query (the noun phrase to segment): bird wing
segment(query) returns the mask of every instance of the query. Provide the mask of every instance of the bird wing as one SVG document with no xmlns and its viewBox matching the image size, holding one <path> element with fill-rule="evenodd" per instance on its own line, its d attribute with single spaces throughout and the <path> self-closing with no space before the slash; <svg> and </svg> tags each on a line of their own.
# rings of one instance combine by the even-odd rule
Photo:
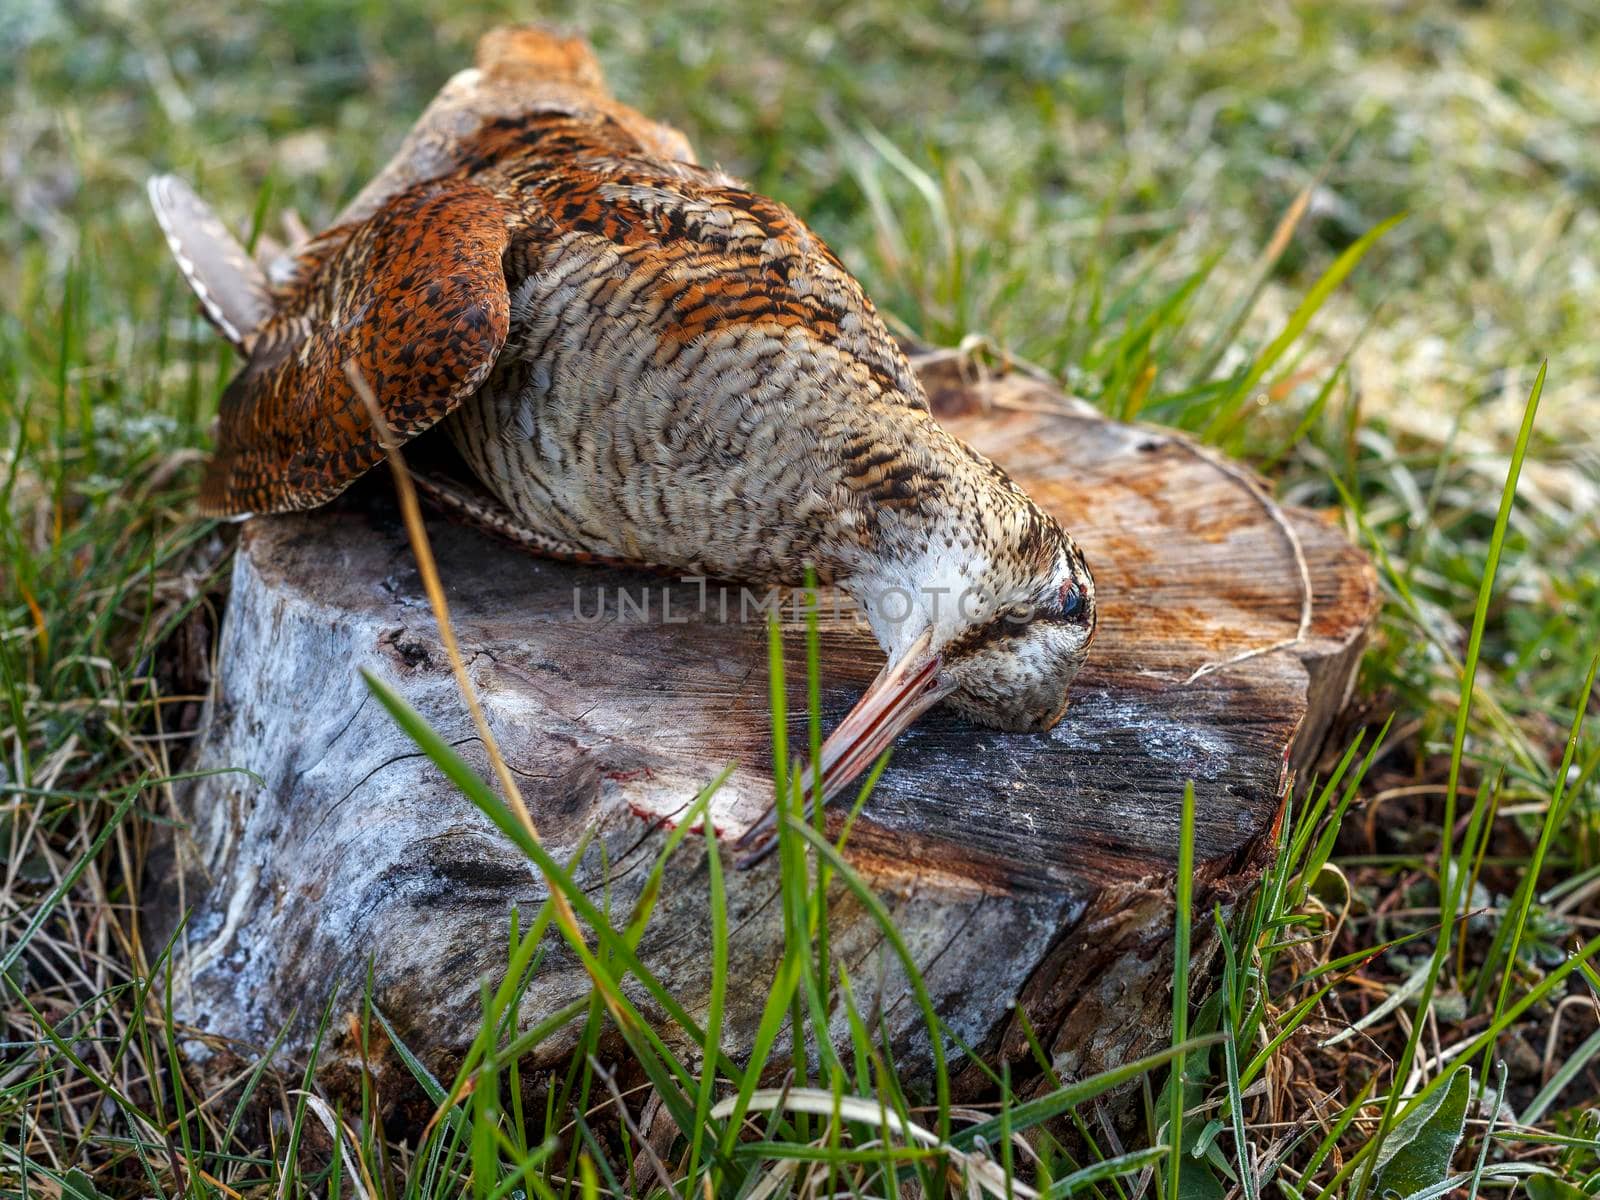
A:
<svg viewBox="0 0 1600 1200">
<path fill-rule="evenodd" d="M 201 506 L 210 515 L 276 512 L 315 507 L 336 495 L 383 456 L 379 438 L 344 369 L 349 360 L 374 391 L 390 427 L 404 440 L 437 423 L 477 389 L 490 372 L 509 332 L 509 298 L 502 262 L 516 216 L 494 192 L 464 179 L 403 190 L 360 224 L 335 230 L 312 242 L 301 256 L 295 283 L 278 296 L 275 311 L 257 330 L 247 364 L 223 394 L 216 449 L 202 485 Z"/>
</svg>

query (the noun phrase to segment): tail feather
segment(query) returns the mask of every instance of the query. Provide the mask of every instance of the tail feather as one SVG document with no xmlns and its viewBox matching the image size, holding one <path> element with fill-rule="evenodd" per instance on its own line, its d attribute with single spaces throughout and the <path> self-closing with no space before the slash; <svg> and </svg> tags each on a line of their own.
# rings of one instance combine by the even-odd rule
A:
<svg viewBox="0 0 1600 1200">
<path fill-rule="evenodd" d="M 148 183 L 148 194 L 158 222 L 184 276 L 208 317 L 234 345 L 247 350 L 255 333 L 272 312 L 271 292 L 266 276 L 221 221 L 184 181 L 173 175 L 153 176 Z"/>
<path fill-rule="evenodd" d="M 366 220 L 408 187 L 453 173 L 473 159 L 492 123 L 510 122 L 529 127 L 541 121 L 584 113 L 627 148 L 618 149 L 623 157 L 642 147 L 647 154 L 669 161 L 695 162 L 692 148 L 681 132 L 649 119 L 611 97 L 593 51 L 581 37 L 567 37 L 539 27 L 526 25 L 495 28 L 479 38 L 474 67 L 457 72 L 434 98 L 385 167 L 334 219 L 335 227 Z"/>
<path fill-rule="evenodd" d="M 478 41 L 475 58 L 477 68 L 490 77 L 522 85 L 557 84 L 581 89 L 609 99 L 602 71 L 592 49 L 582 37 L 566 36 L 544 27 L 529 24 L 498 27 L 483 35 Z"/>
</svg>

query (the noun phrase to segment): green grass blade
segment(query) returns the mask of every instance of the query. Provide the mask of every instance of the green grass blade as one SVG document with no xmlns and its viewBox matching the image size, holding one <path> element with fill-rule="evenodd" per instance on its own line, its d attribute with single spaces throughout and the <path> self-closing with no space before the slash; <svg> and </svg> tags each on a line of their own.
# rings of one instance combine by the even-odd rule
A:
<svg viewBox="0 0 1600 1200">
<path fill-rule="evenodd" d="M 1401 212 L 1381 222 L 1365 233 L 1347 248 L 1309 290 L 1278 336 L 1265 348 L 1219 408 L 1218 413 L 1202 434 L 1207 441 L 1215 441 L 1237 421 L 1259 383 L 1303 334 L 1316 314 L 1377 241 L 1406 218 Z"/>
<path fill-rule="evenodd" d="M 1503 488 L 1475 610 L 1461 684 L 1446 789 L 1438 883 L 1442 897 L 1442 926 L 1405 1047 L 1394 1069 L 1394 1079 L 1404 1079 L 1414 1062 L 1438 976 L 1449 953 L 1457 906 L 1456 899 L 1463 872 L 1452 873 L 1452 841 L 1454 833 L 1456 799 L 1490 599 L 1492 595 L 1518 485 L 1545 380 L 1547 364 L 1542 364 L 1528 399 Z M 1383 1142 L 1397 1118 L 1401 1103 L 1400 1088 L 1394 1087 L 1389 1094 L 1373 1142 L 1375 1150 L 1366 1156 L 1356 1193 L 1365 1195 Z M 1420 1103 L 1420 1096 L 1409 1103 Z"/>
<path fill-rule="evenodd" d="M 1490 973 L 1502 963 L 1501 981 L 1495 1004 L 1496 1016 L 1502 1010 L 1506 1001 L 1533 900 L 1545 860 L 1553 840 L 1566 815 L 1564 806 L 1567 784 L 1600 665 L 1600 654 L 1591 659 L 1587 675 L 1576 699 L 1573 718 L 1551 797 L 1535 848 L 1513 899 L 1511 916 L 1500 924 L 1483 969 L 1480 986 L 1486 986 Z"/>
<path fill-rule="evenodd" d="M 1168 1200 L 1178 1200 L 1183 1136 L 1185 1043 L 1188 1037 L 1190 944 L 1191 936 L 1195 801 L 1193 780 L 1185 782 L 1181 814 L 1178 864 L 1175 878 L 1174 953 L 1172 1012 L 1173 1057 L 1169 1083 L 1168 1135 L 1170 1140 L 1166 1185 Z"/>
<path fill-rule="evenodd" d="M 129 789 L 88 848 L 74 860 L 59 882 L 38 906 L 24 930 L 0 956 L 0 976 L 9 976 L 23 951 L 85 871 L 105 847 L 143 790 L 144 782 L 140 782 Z"/>
</svg>

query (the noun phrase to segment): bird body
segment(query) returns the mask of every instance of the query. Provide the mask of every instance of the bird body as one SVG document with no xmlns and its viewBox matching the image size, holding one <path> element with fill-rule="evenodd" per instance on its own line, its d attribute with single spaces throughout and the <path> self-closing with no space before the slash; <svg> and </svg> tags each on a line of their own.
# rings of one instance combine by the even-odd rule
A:
<svg viewBox="0 0 1600 1200">
<path fill-rule="evenodd" d="M 683 137 L 610 99 L 586 46 L 536 30 L 510 28 L 482 40 L 478 65 L 447 84 L 390 163 L 329 230 L 262 270 L 244 269 L 215 220 L 177 229 L 174 214 L 204 208 L 170 178 L 152 183 L 158 213 L 186 271 L 232 269 L 195 282 L 205 308 L 248 358 L 223 400 L 217 450 L 201 492 L 211 513 L 268 512 L 320 505 L 380 459 L 381 446 L 344 371 L 353 362 L 402 439 L 439 423 L 499 509 L 495 521 L 544 553 L 649 564 L 743 581 L 797 584 L 809 570 L 849 591 L 864 608 L 891 661 L 860 709 L 871 726 L 838 742 L 819 768 L 839 777 L 939 698 L 990 724 L 1035 730 L 1055 723 L 1094 629 L 1093 581 L 1072 539 L 996 466 L 940 428 L 906 359 L 850 273 L 791 210 L 694 161 Z"/>
</svg>

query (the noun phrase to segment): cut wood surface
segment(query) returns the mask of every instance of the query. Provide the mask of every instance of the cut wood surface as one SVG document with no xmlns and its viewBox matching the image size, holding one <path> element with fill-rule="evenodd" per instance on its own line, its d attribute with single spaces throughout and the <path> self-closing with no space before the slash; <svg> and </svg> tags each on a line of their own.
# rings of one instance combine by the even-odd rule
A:
<svg viewBox="0 0 1600 1200">
<path fill-rule="evenodd" d="M 1172 878 L 1184 781 L 1197 789 L 1197 911 L 1233 903 L 1257 882 L 1290 777 L 1310 762 L 1352 682 L 1377 598 L 1371 566 L 1334 526 L 1303 510 L 1276 510 L 1250 474 L 1164 430 L 1115 423 L 1021 375 L 978 379 L 952 354 L 918 360 L 936 407 L 953 430 L 1006 467 L 1079 538 L 1097 578 L 1100 630 L 1065 720 L 1047 736 L 997 734 L 936 711 L 905 736 L 849 838 L 846 859 L 883 898 L 919 963 L 940 1016 L 967 1045 L 1033 1070 L 1011 1000 L 1016 997 L 1063 1077 L 1080 1076 L 1124 1061 L 1165 1039 L 1170 1005 Z M 503 972 L 511 908 L 531 915 L 545 892 L 523 858 L 439 773 L 369 694 L 361 670 L 386 680 L 490 778 L 385 486 L 334 509 L 249 521 L 241 536 L 218 659 L 219 674 L 193 770 L 212 772 L 181 795 L 183 830 L 147 888 L 158 933 L 192 910 L 175 957 L 177 1015 L 247 1059 L 288 1023 L 283 1060 L 303 1058 L 331 986 L 345 987 L 334 1013 L 356 1010 L 370 962 L 376 1004 L 425 1064 L 447 1075 L 477 1028 L 481 979 Z M 440 517 L 429 524 L 464 654 L 493 728 L 550 850 L 566 860 L 588 839 L 576 875 L 614 913 L 627 914 L 676 817 L 719 769 L 735 764 L 709 808 L 721 836 L 739 834 L 771 801 L 771 762 L 765 625 L 738 587 L 536 560 Z M 639 956 L 693 1014 L 704 1015 L 711 955 L 704 841 L 692 837 L 673 855 Z M 733 972 L 724 1047 L 737 1058 L 748 1052 L 784 938 L 775 860 L 728 874 Z M 831 953 L 848 968 L 859 1000 L 880 1002 L 902 1067 L 926 1068 L 930 1047 L 921 1015 L 870 913 L 841 891 L 831 907 Z M 825 726 L 841 717 L 882 663 L 882 652 L 846 602 L 824 595 L 822 649 Z M 553 940 L 520 1010 L 530 1024 L 587 990 L 580 966 Z M 805 746 L 803 637 L 787 604 L 791 746 Z M 572 1047 L 573 1029 L 536 1049 L 535 1065 L 555 1066 Z M 982 1089 L 970 1066 L 957 1091 Z M 1211 921 L 1197 923 L 1203 960 Z"/>
</svg>

